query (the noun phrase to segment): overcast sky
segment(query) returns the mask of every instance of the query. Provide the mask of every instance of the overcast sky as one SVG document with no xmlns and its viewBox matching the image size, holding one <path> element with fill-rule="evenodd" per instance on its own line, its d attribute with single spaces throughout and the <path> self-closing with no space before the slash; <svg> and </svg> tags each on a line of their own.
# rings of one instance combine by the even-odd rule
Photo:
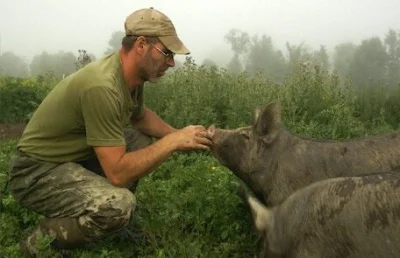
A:
<svg viewBox="0 0 400 258">
<path fill-rule="evenodd" d="M 223 38 L 230 28 L 237 28 L 253 34 L 264 33 L 271 36 L 276 46 L 282 49 L 286 41 L 297 44 L 303 41 L 316 49 L 321 43 L 331 48 L 336 44 L 345 41 L 351 41 L 358 43 L 363 39 L 374 36 L 383 37 L 390 27 L 400 32 L 400 0 L 241 0 L 232 0 L 224 2 L 223 0 L 148 0 L 144 1 L 124 0 L 66 0 L 62 1 L 52 0 L 0 0 L 0 52 L 12 51 L 29 60 L 35 55 L 43 51 L 54 52 L 61 50 L 72 51 L 77 55 L 77 49 L 85 48 L 98 57 L 102 56 L 112 32 L 116 30 L 122 30 L 125 17 L 137 9 L 151 6 L 163 12 L 171 18 L 180 36 L 192 53 L 193 58 L 200 61 L 208 57 L 224 61 L 230 57 L 230 50 Z M 221 58 L 216 56 L 221 53 Z"/>
</svg>

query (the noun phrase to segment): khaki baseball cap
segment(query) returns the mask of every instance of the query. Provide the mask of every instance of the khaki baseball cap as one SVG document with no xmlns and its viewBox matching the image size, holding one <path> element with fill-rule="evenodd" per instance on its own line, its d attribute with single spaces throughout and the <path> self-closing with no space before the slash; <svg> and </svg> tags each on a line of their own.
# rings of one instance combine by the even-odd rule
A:
<svg viewBox="0 0 400 258">
<path fill-rule="evenodd" d="M 152 7 L 149 8 L 141 9 L 136 11 L 132 13 L 126 18 L 124 26 L 126 35 L 147 36 L 156 36 L 168 49 L 176 54 L 186 55 L 191 53 L 177 35 L 176 30 L 172 22 L 166 15 Z"/>
</svg>

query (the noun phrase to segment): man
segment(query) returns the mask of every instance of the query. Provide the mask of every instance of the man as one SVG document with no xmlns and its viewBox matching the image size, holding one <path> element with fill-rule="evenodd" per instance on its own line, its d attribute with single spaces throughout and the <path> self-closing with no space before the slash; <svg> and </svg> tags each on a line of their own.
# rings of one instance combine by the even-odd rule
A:
<svg viewBox="0 0 400 258">
<path fill-rule="evenodd" d="M 35 112 L 28 124 L 17 146 L 18 150 L 11 159 L 9 175 L 9 183 L 11 194 L 22 205 L 46 217 L 34 231 L 20 244 L 29 255 L 36 254 L 35 246 L 37 237 L 42 234 L 56 237 L 51 244 L 54 248 L 65 249 L 78 247 L 104 237 L 109 234 L 121 230 L 127 225 L 136 205 L 136 200 L 133 194 L 138 179 L 150 173 L 176 150 L 205 150 L 210 146 L 211 142 L 204 127 L 191 125 L 179 130 L 172 127 L 144 105 L 143 86 L 145 81 L 154 82 L 164 75 L 167 69 L 174 66 L 174 54 L 189 54 L 188 50 L 178 37 L 173 24 L 167 16 L 152 8 L 135 11 L 127 17 L 125 23 L 125 35 L 120 51 L 93 62 L 61 81 L 46 97 Z M 133 129 L 125 131 L 127 124 L 131 124 Z M 153 143 L 150 137 L 160 138 Z"/>
</svg>

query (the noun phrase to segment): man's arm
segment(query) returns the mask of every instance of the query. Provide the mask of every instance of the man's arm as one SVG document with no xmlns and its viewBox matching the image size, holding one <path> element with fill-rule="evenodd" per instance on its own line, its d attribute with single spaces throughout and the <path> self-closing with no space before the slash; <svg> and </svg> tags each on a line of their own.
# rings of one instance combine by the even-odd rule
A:
<svg viewBox="0 0 400 258">
<path fill-rule="evenodd" d="M 86 129 L 87 143 L 93 147 L 105 174 L 109 181 L 114 185 L 122 187 L 128 187 L 139 178 L 148 174 L 169 157 L 175 150 L 184 150 L 207 149 L 212 143 L 209 138 L 207 131 L 203 126 L 188 126 L 180 130 L 176 130 L 165 123 L 151 112 L 147 110 L 143 113 L 141 121 L 135 125 L 143 131 L 152 135 L 162 137 L 160 140 L 144 148 L 134 151 L 126 153 L 126 148 L 123 137 L 123 127 L 119 120 L 121 113 L 117 92 L 108 87 L 93 87 L 83 92 L 79 99 L 82 107 L 82 113 L 85 123 Z M 151 130 L 152 126 L 159 129 Z"/>
<path fill-rule="evenodd" d="M 132 126 L 136 129 L 137 129 L 146 134 L 157 138 L 161 138 L 173 132 L 176 132 L 177 130 L 167 123 L 162 119 L 153 111 L 146 107 L 142 116 L 140 119 L 136 119 L 132 118 L 131 121 Z"/>
<path fill-rule="evenodd" d="M 107 146 L 95 146 L 94 148 L 101 165 L 107 177 L 114 186 L 126 187 L 133 182 L 142 177 L 148 174 L 164 161 L 176 150 L 191 150 L 200 149 L 204 150 L 209 148 L 212 143 L 205 128 L 202 126 L 188 126 L 178 131 L 170 134 L 169 134 L 152 144 L 144 148 L 130 152 L 125 152 L 125 146 L 119 146 L 113 147 Z"/>
<path fill-rule="evenodd" d="M 114 185 L 122 187 L 128 187 L 130 183 L 134 182 L 141 177 L 148 174 L 171 155 L 176 148 L 166 140 L 168 139 L 163 139 L 144 148 L 131 152 L 126 153 L 125 146 L 108 147 L 102 146 L 94 147 L 94 149 L 106 176 L 110 181 Z"/>
</svg>

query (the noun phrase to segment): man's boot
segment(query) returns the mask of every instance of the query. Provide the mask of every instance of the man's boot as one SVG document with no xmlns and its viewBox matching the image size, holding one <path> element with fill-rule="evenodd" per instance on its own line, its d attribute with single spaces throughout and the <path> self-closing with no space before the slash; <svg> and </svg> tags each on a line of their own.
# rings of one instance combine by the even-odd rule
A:
<svg viewBox="0 0 400 258">
<path fill-rule="evenodd" d="M 49 219 L 45 219 L 26 239 L 21 242 L 21 249 L 25 256 L 30 257 L 36 257 L 39 253 L 36 247 L 37 242 L 37 238 L 42 234 L 48 236 L 55 237 L 54 241 L 50 243 L 50 246 L 61 252 L 65 254 L 65 249 L 71 249 L 81 247 L 84 245 L 93 241 L 93 239 L 90 239 L 85 236 L 80 229 L 77 218 L 53 218 Z"/>
</svg>

